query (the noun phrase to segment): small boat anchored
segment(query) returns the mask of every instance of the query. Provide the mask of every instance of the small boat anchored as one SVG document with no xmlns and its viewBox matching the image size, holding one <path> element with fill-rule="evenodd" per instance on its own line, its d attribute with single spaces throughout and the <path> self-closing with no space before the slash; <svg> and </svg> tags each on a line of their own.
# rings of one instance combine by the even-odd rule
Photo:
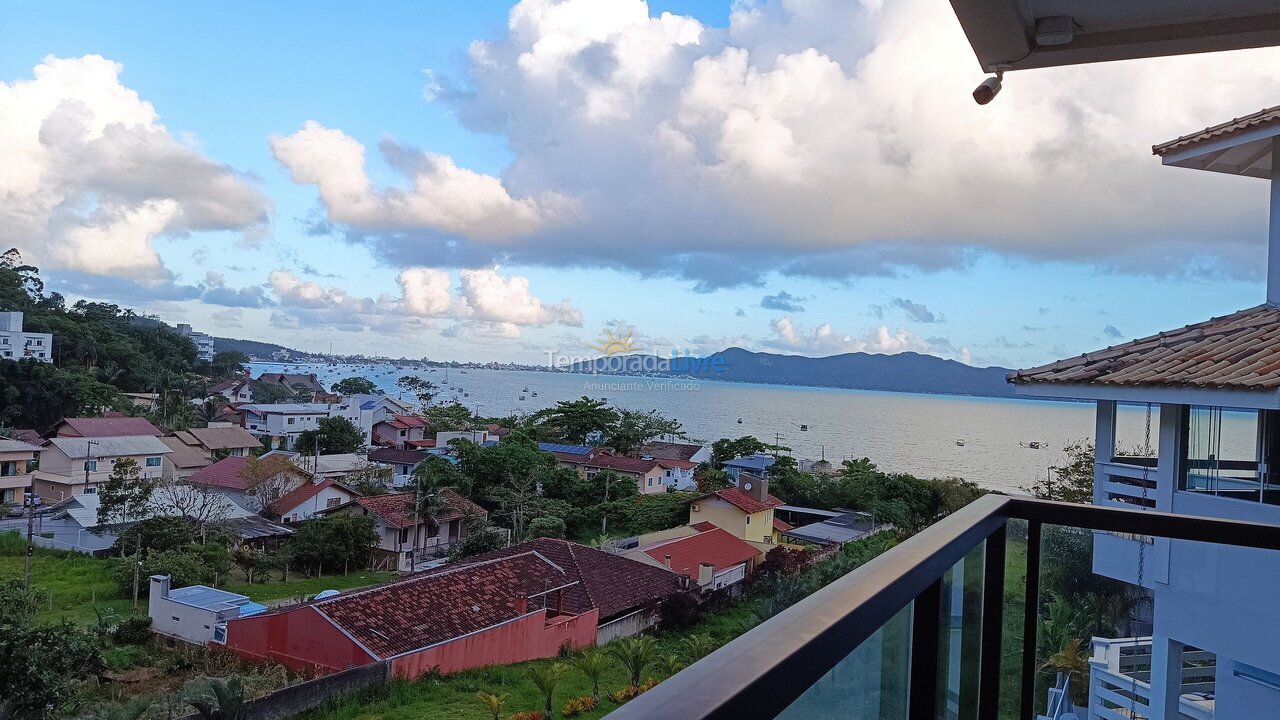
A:
<svg viewBox="0 0 1280 720">
<path fill-rule="evenodd" d="M 966 443 L 967 442 L 963 439 L 957 439 L 955 442 L 956 445 L 960 447 L 964 447 Z"/>
<path fill-rule="evenodd" d="M 1020 446 L 1030 449 L 1041 449 L 1047 447 L 1047 443 L 1039 441 L 1033 441 L 1029 442 L 1021 442 Z"/>
</svg>

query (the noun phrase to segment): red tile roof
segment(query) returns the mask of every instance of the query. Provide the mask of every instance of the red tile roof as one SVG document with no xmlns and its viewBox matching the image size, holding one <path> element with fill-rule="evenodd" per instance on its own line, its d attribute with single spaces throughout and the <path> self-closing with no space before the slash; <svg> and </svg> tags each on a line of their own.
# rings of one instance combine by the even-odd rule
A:
<svg viewBox="0 0 1280 720">
<path fill-rule="evenodd" d="M 280 515 L 284 515 L 311 499 L 328 488 L 336 486 L 347 493 L 351 497 L 357 496 L 356 492 L 332 479 L 326 479 L 318 483 L 307 483 L 284 495 L 273 506 L 273 510 Z"/>
<path fill-rule="evenodd" d="M 1009 374 L 1008 381 L 1014 384 L 1095 384 L 1125 386 L 1172 386 L 1264 390 L 1280 388 L 1280 309 L 1262 305 L 1225 316 L 1035 368 Z"/>
<path fill-rule="evenodd" d="M 233 427 L 203 428 L 194 428 L 189 430 L 188 434 L 193 437 L 202 445 L 210 450 L 237 449 L 248 449 L 257 447 L 261 445 L 261 441 L 242 427 L 232 426 Z"/>
<path fill-rule="evenodd" d="M 786 532 L 793 529 L 792 525 L 775 517 L 773 521 L 773 527 L 776 532 Z"/>
<path fill-rule="evenodd" d="M 542 596 L 530 597 L 575 581 L 568 572 L 536 553 L 527 550 L 484 562 L 455 563 L 388 584 L 315 602 L 311 606 L 381 658 L 412 651 L 460 637 L 520 617 L 515 607 L 519 596 L 529 597 L 528 610 L 541 609 Z"/>
<path fill-rule="evenodd" d="M 388 424 L 398 429 L 423 428 L 427 426 L 427 421 L 423 418 L 415 416 L 401 415 L 393 415 L 391 420 L 385 421 Z"/>
<path fill-rule="evenodd" d="M 416 447 L 425 448 L 433 448 L 437 445 L 435 439 L 431 438 L 425 439 L 416 439 L 406 440 L 406 444 Z"/>
<path fill-rule="evenodd" d="M 761 512 L 785 504 L 782 500 L 769 494 L 763 504 L 747 493 L 738 488 L 729 488 L 712 493 L 718 497 L 723 499 L 749 514 Z"/>
<path fill-rule="evenodd" d="M 108 437 L 141 436 L 147 435 L 159 437 L 164 433 L 144 418 L 139 417 L 115 416 L 113 417 L 78 418 L 66 418 L 56 426 L 57 436 L 66 437 Z"/>
<path fill-rule="evenodd" d="M 1223 139 L 1237 133 L 1272 125 L 1280 122 L 1280 106 L 1275 106 L 1217 125 L 1208 127 L 1203 130 L 1183 136 L 1167 142 L 1153 146 L 1153 154 L 1162 156 L 1168 152 L 1215 140 Z"/>
<path fill-rule="evenodd" d="M 188 479 L 188 483 L 212 486 L 243 491 L 248 489 L 248 480 L 241 474 L 249 462 L 250 457 L 230 456 L 197 471 Z"/>
<path fill-rule="evenodd" d="M 702 532 L 714 529 L 718 527 L 713 523 L 709 521 L 703 521 L 701 522 L 695 523 L 690 526 L 696 530 Z"/>
<path fill-rule="evenodd" d="M 566 609 L 579 614 L 592 606 L 598 609 L 601 622 L 633 610 L 659 601 L 679 592 L 680 588 L 675 574 L 639 561 L 558 539 L 541 538 L 479 556 L 478 560 L 506 557 L 532 550 L 564 569 L 569 580 L 579 580 L 579 584 L 567 591 L 565 597 Z"/>
<path fill-rule="evenodd" d="M 367 457 L 370 462 L 417 465 L 431 456 L 424 451 L 404 450 L 393 448 L 377 448 L 369 452 Z"/>
<path fill-rule="evenodd" d="M 378 516 L 385 523 L 393 527 L 403 529 L 416 525 L 413 510 L 414 492 L 401 492 L 367 497 L 359 497 L 346 505 L 340 506 L 336 510 L 351 504 L 355 504 Z M 463 516 L 468 509 L 486 516 L 487 511 L 451 488 L 445 488 L 440 491 L 445 507 L 433 517 L 437 522 L 455 519 Z"/>
<path fill-rule="evenodd" d="M 599 454 L 592 457 L 582 464 L 588 467 L 612 470 L 618 472 L 645 475 L 657 467 L 663 466 L 663 461 L 655 460 L 648 460 L 605 454 Z"/>
<path fill-rule="evenodd" d="M 647 454 L 657 459 L 670 460 L 688 461 L 704 448 L 700 445 L 668 442 L 653 442 L 645 445 L 641 448 L 641 454 Z"/>
<path fill-rule="evenodd" d="M 645 554 L 659 562 L 664 562 L 667 555 L 671 555 L 671 570 L 697 579 L 700 563 L 714 564 L 716 573 L 735 566 L 762 554 L 758 549 L 721 528 L 716 528 L 678 539 L 644 550 Z"/>
</svg>

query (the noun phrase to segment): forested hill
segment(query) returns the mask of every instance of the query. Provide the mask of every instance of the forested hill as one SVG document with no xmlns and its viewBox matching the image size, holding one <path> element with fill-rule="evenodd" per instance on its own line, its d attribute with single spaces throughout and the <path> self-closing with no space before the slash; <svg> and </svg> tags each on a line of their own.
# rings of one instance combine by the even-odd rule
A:
<svg viewBox="0 0 1280 720">
<path fill-rule="evenodd" d="M 811 357 L 758 352 L 732 347 L 714 355 L 708 360 L 694 360 L 686 363 L 676 362 L 666 372 L 644 372 L 640 374 L 687 376 L 726 381 L 889 391 L 1004 397 L 1013 396 L 1013 389 L 1004 379 L 1011 370 L 1000 367 L 977 368 L 956 361 L 910 352 L 889 355 L 862 353 L 850 353 L 824 357 Z M 574 369 L 586 371 L 620 367 L 623 361 L 619 356 L 598 359 L 595 363 L 580 363 Z"/>
</svg>

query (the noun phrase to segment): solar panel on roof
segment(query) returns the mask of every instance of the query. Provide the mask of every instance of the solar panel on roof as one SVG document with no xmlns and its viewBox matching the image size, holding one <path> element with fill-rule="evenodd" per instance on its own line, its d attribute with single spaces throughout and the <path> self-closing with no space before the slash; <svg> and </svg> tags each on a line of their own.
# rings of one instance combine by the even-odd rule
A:
<svg viewBox="0 0 1280 720">
<path fill-rule="evenodd" d="M 539 449 L 546 452 L 557 452 L 569 454 L 589 454 L 594 448 L 590 446 L 580 445 L 573 445 L 549 443 L 538 443 Z"/>
</svg>

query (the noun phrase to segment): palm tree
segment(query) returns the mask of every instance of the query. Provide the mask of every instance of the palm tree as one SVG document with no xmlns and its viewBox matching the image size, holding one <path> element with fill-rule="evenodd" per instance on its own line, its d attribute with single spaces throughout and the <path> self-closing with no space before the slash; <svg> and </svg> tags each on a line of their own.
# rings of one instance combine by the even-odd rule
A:
<svg viewBox="0 0 1280 720">
<path fill-rule="evenodd" d="M 600 696 L 600 681 L 601 677 L 608 666 L 608 656 L 597 647 L 592 646 L 585 649 L 571 661 L 576 668 L 583 673 L 592 684 L 592 698 L 598 705 Z"/>
<path fill-rule="evenodd" d="M 644 669 L 654 661 L 657 652 L 656 643 L 652 637 L 627 637 L 616 641 L 608 646 L 609 653 L 622 664 L 629 674 L 630 686 L 634 688 L 639 686 Z"/>
<path fill-rule="evenodd" d="M 493 720 L 499 720 L 502 711 L 509 695 L 505 693 L 499 695 L 481 691 L 476 693 L 477 697 L 491 714 Z"/>
<path fill-rule="evenodd" d="M 241 678 L 236 675 L 226 679 L 207 678 L 197 686 L 186 700 L 204 720 L 245 720 L 248 716 L 248 709 Z"/>
<path fill-rule="evenodd" d="M 696 662 L 716 649 L 716 643 L 709 634 L 693 634 L 684 639 L 683 644 L 690 663 Z"/>
<path fill-rule="evenodd" d="M 553 697 L 555 689 L 564 679 L 569 669 L 564 663 L 558 663 L 536 665 L 528 669 L 528 676 L 538 690 L 543 695 L 545 711 L 544 716 L 545 720 L 551 720 L 554 716 Z"/>
<path fill-rule="evenodd" d="M 1051 655 L 1040 668 L 1041 671 L 1050 670 L 1064 675 L 1069 682 L 1070 699 L 1073 705 L 1084 706 L 1088 701 L 1088 682 L 1072 682 L 1073 679 L 1088 678 L 1090 673 L 1090 648 L 1079 638 L 1070 638 L 1065 641 L 1059 650 Z"/>
<path fill-rule="evenodd" d="M 679 672 L 685 668 L 686 664 L 675 654 L 670 654 L 657 657 L 656 666 L 665 674 L 669 677 Z"/>
</svg>

